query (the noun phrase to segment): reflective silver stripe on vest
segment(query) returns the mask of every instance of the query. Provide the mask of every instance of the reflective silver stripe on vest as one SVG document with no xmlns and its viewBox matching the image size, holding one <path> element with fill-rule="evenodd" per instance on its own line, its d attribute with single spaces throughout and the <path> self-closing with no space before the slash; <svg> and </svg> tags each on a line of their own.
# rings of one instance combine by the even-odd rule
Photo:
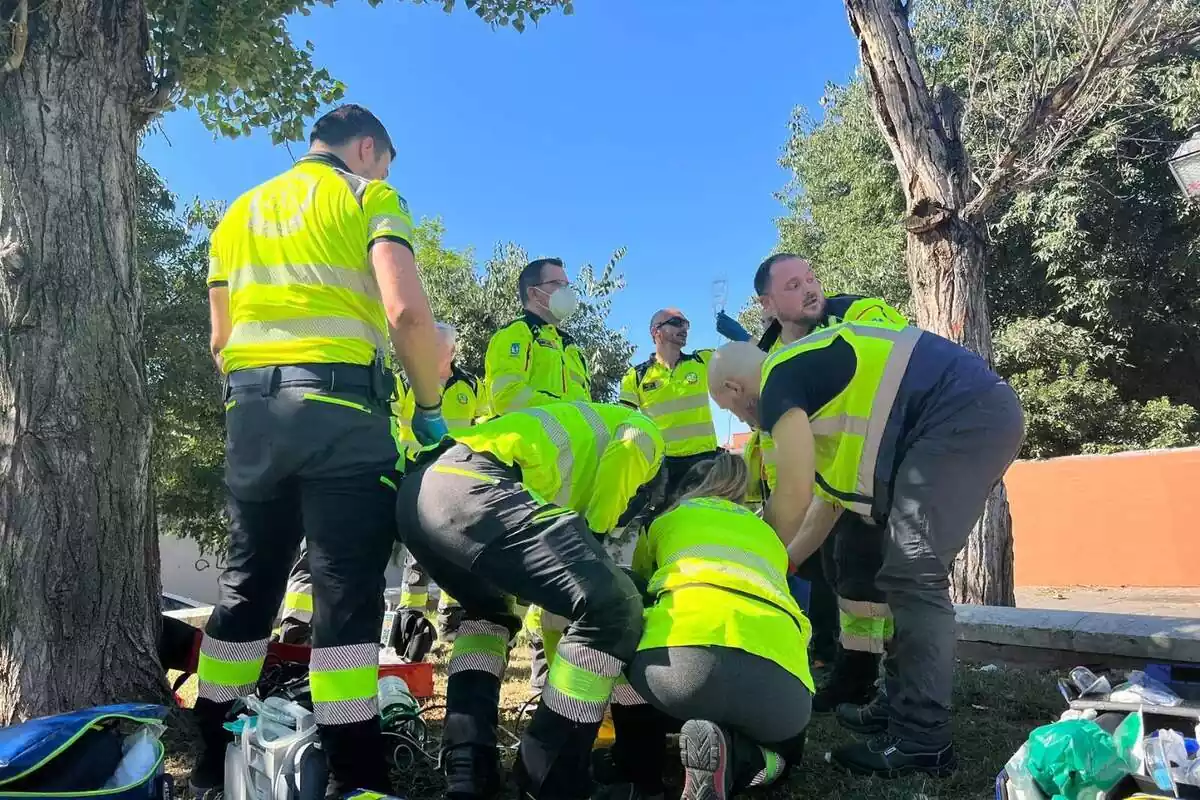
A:
<svg viewBox="0 0 1200 800">
<path fill-rule="evenodd" d="M 233 271 L 229 276 L 229 286 L 231 293 L 253 286 L 275 286 L 284 287 L 292 285 L 313 286 L 329 286 L 347 289 L 380 302 L 380 293 L 374 276 L 366 271 L 319 264 L 287 264 L 274 266 L 246 266 Z"/>
<path fill-rule="evenodd" d="M 616 428 L 614 435 L 617 440 L 626 440 L 626 433 L 632 431 L 633 435 L 629 437 L 639 448 L 649 464 L 654 465 L 655 461 L 655 444 L 650 434 L 640 427 L 629 423 L 623 423 Z"/>
<path fill-rule="evenodd" d="M 561 482 L 559 489 L 552 501 L 555 505 L 568 508 L 577 476 L 575 474 L 576 462 L 568 433 L 560 421 L 548 412 L 540 408 L 530 408 L 520 412 L 532 415 L 542 423 L 547 434 L 557 449 L 557 457 L 556 462 Z M 581 403 L 572 403 L 571 406 L 578 411 L 594 435 L 595 451 L 593 468 L 598 466 L 600 458 L 611 440 L 611 435 L 603 419 L 590 407 Z"/>
<path fill-rule="evenodd" d="M 720 545 L 706 544 L 689 547 L 672 554 L 661 566 L 666 566 L 684 558 L 694 558 L 736 563 L 762 574 L 779 589 L 787 586 L 784 574 L 770 564 L 767 560 L 756 554 L 741 549 Z"/>
<path fill-rule="evenodd" d="M 869 430 L 869 419 L 844 414 L 840 414 L 831 417 L 819 418 L 810 421 L 810 426 L 814 435 L 834 435 L 840 433 L 847 433 L 862 436 L 866 436 Z"/>
<path fill-rule="evenodd" d="M 308 338 L 356 338 L 368 341 L 381 352 L 387 352 L 382 332 L 365 320 L 343 317 L 307 317 L 266 321 L 248 321 L 235 323 L 226 347 L 253 345 L 269 342 L 283 342 Z"/>
<path fill-rule="evenodd" d="M 793 601 L 786 588 L 786 583 L 779 585 L 755 566 L 748 565 L 742 555 L 727 558 L 716 551 L 726 549 L 713 546 L 701 546 L 693 548 L 686 548 L 673 555 L 671 559 L 659 567 L 676 564 L 673 573 L 661 569 L 647 587 L 650 594 L 657 594 L 664 591 L 667 580 L 683 578 L 702 572 L 717 572 L 754 586 L 761 597 L 786 610 Z M 693 558 L 705 561 L 702 567 L 677 563 L 683 560 Z M 702 574 L 697 576 L 697 582 L 705 583 Z M 778 571 L 772 571 L 778 576 Z"/>
<path fill-rule="evenodd" d="M 858 492 L 867 497 L 873 497 L 875 472 L 880 448 L 887 424 L 914 349 L 923 332 L 919 328 L 907 327 L 897 330 L 882 329 L 869 326 L 847 325 L 855 333 L 866 337 L 873 336 L 893 341 L 894 345 L 875 394 L 858 471 Z M 871 503 L 853 503 L 849 510 L 864 516 L 871 516 Z"/>
<path fill-rule="evenodd" d="M 694 438 L 711 436 L 715 438 L 715 426 L 710 422 L 687 425 L 668 427 L 661 430 L 662 435 L 665 442 L 675 442 Z"/>
<path fill-rule="evenodd" d="M 708 407 L 709 399 L 707 392 L 702 394 L 691 395 L 642 406 L 643 412 L 652 417 L 656 417 L 679 412 L 704 408 Z"/>
<path fill-rule="evenodd" d="M 817 418 L 810 421 L 814 434 L 828 436 L 844 432 L 865 437 L 856 482 L 856 493 L 866 498 L 872 498 L 874 490 L 874 475 L 881 443 L 889 418 L 914 349 L 923 331 L 912 326 L 896 329 L 881 326 L 844 323 L 818 331 L 771 354 L 764 365 L 763 374 L 769 374 L 769 368 L 785 360 L 782 356 L 798 345 L 818 342 L 834 338 L 845 329 L 865 338 L 885 339 L 894 343 L 872 402 L 870 418 L 866 420 L 843 414 L 825 418 Z M 849 511 L 865 516 L 871 516 L 872 504 L 869 500 L 859 501 L 846 500 L 844 504 Z"/>
</svg>

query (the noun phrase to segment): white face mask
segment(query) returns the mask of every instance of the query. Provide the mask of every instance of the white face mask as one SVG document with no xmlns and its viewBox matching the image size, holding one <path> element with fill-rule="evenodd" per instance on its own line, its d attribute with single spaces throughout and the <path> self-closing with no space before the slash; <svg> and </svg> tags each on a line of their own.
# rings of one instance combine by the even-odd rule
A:
<svg viewBox="0 0 1200 800">
<path fill-rule="evenodd" d="M 555 319 L 555 323 L 563 323 L 576 313 L 578 306 L 578 298 L 576 292 L 571 287 L 559 287 L 549 295 L 547 305 L 548 310 Z"/>
</svg>

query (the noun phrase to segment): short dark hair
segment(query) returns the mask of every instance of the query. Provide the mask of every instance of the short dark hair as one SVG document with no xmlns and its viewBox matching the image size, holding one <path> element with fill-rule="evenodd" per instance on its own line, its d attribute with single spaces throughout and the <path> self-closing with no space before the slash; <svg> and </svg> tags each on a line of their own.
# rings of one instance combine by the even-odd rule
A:
<svg viewBox="0 0 1200 800">
<path fill-rule="evenodd" d="M 791 253 L 784 252 L 772 255 L 763 261 L 757 268 L 754 278 L 754 286 L 756 294 L 761 296 L 766 294 L 771 278 L 771 271 L 774 265 L 779 262 L 790 259 L 801 259 L 804 257 Z"/>
<path fill-rule="evenodd" d="M 309 139 L 310 144 L 320 141 L 325 144 L 336 147 L 343 145 L 357 138 L 370 137 L 376 141 L 377 146 L 385 146 L 394 160 L 396 154 L 396 150 L 386 129 L 380 120 L 365 108 L 356 104 L 344 104 L 332 110 L 319 118 L 313 126 Z"/>
<path fill-rule="evenodd" d="M 544 267 L 549 264 L 562 268 L 565 264 L 560 258 L 539 258 L 530 262 L 521 270 L 518 281 L 519 296 L 520 302 L 525 302 L 528 298 L 528 293 L 531 288 L 541 283 Z"/>
</svg>

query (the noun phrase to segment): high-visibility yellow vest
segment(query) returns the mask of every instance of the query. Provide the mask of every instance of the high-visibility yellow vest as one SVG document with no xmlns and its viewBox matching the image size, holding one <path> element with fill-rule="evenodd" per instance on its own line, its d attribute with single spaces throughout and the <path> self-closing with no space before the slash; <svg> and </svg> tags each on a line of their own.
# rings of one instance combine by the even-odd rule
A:
<svg viewBox="0 0 1200 800">
<path fill-rule="evenodd" d="M 879 298 L 836 295 L 826 299 L 826 318 L 817 324 L 809 335 L 842 322 L 865 322 L 906 326 L 909 321 L 902 313 Z M 776 487 L 776 468 L 774 443 L 769 434 L 757 430 L 748 441 L 744 451 L 744 456 L 750 469 L 751 483 L 746 500 L 752 502 L 762 502 Z M 786 346 L 780 339 L 776 338 L 767 349 L 768 354 L 772 354 Z"/>
<path fill-rule="evenodd" d="M 709 401 L 708 384 L 708 366 L 714 350 L 708 349 L 682 355 L 673 369 L 653 358 L 630 369 L 622 379 L 620 401 L 643 412 L 652 419 L 659 428 L 666 444 L 666 455 L 670 457 L 694 455 L 717 450 L 717 438 Z"/>
<path fill-rule="evenodd" d="M 413 225 L 406 202 L 387 183 L 365 179 L 351 173 L 339 159 L 325 154 L 311 154 L 300 159 L 291 169 L 242 195 L 230 207 L 211 237 L 208 284 L 228 287 L 232 330 L 221 353 L 225 372 L 254 367 L 306 363 L 345 363 L 367 365 L 389 354 L 387 321 L 368 255 L 370 245 L 381 238 L 410 243 Z"/>
<path fill-rule="evenodd" d="M 763 366 L 761 387 L 765 391 L 776 367 L 802 354 L 826 347 L 840 338 L 853 348 L 856 360 L 855 374 L 842 392 L 823 407 L 808 414 L 814 438 L 816 481 L 814 490 L 822 499 L 864 516 L 871 515 L 877 457 L 886 426 L 912 353 L 922 332 L 916 328 L 895 324 L 844 323 L 813 333 L 769 355 Z"/>
<path fill-rule="evenodd" d="M 590 401 L 590 376 L 581 351 L 570 336 L 532 314 L 527 314 L 501 329 L 490 340 L 485 359 L 485 384 L 492 414 L 499 415 L 515 410 L 563 401 Z"/>
<path fill-rule="evenodd" d="M 788 560 L 786 551 L 771 527 L 743 506 L 722 499 L 694 497 L 657 518 L 640 541 L 632 568 L 650 581 L 648 591 L 657 598 L 645 612 L 645 626 L 638 650 L 682 646 L 724 646 L 743 650 L 775 662 L 802 680 L 811 691 L 813 687 L 807 652 L 812 627 L 787 588 L 786 575 Z"/>
<path fill-rule="evenodd" d="M 452 431 L 468 427 L 473 424 L 480 411 L 477 378 L 452 364 L 451 374 L 442 387 L 442 413 L 448 429 Z M 400 447 L 406 452 L 413 453 L 421 448 L 412 430 L 411 424 L 415 409 L 415 396 L 397 375 L 396 382 L 396 397 L 391 406 L 398 425 Z"/>
<path fill-rule="evenodd" d="M 478 425 L 449 433 L 453 439 L 480 453 L 489 453 L 504 464 L 520 468 L 523 486 L 542 501 L 581 513 L 594 533 L 609 533 L 640 487 L 652 479 L 661 467 L 664 450 L 663 438 L 651 420 L 640 412 L 621 406 L 581 402 L 559 403 L 508 413 Z"/>
</svg>

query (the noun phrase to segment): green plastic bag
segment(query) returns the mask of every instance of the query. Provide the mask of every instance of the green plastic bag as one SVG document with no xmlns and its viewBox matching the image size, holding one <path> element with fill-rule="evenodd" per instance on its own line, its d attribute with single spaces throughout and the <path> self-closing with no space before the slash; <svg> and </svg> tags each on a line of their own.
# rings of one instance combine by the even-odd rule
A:
<svg viewBox="0 0 1200 800">
<path fill-rule="evenodd" d="M 1128 773 L 1128 766 L 1118 753 L 1112 736 L 1092 720 L 1067 720 L 1040 727 L 1031 732 L 1028 741 L 1028 763 L 1030 772 L 1040 788 L 1056 800 L 1081 800 L 1095 797 L 1101 792 L 1108 791 Z"/>
</svg>

